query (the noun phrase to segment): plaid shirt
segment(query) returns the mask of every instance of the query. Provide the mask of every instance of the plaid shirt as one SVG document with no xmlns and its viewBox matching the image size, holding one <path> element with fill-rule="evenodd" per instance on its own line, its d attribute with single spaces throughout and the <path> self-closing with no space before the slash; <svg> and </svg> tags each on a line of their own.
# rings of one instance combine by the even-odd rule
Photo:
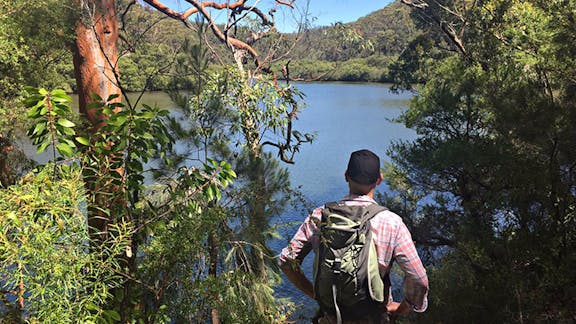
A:
<svg viewBox="0 0 576 324">
<path fill-rule="evenodd" d="M 410 304 L 415 312 L 424 312 L 427 307 L 428 279 L 411 237 L 410 233 L 400 217 L 391 211 L 383 211 L 372 218 L 371 223 L 372 236 L 376 246 L 381 274 L 389 273 L 395 259 L 405 275 L 403 286 L 404 299 Z M 324 206 L 316 209 L 307 217 L 294 236 L 287 247 L 283 249 L 280 255 L 280 264 L 292 260 L 297 260 L 301 262 L 312 250 L 317 251 L 319 244 L 318 228 L 316 224 L 321 218 L 321 214 Z M 339 201 L 349 205 L 368 205 L 376 202 L 367 196 L 348 195 Z"/>
</svg>

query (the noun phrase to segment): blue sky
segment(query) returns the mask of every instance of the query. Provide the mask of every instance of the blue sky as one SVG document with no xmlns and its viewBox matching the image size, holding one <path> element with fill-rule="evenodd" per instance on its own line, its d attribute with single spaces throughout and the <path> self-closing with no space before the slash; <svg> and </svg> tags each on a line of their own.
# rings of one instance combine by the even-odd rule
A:
<svg viewBox="0 0 576 324">
<path fill-rule="evenodd" d="M 384 7 L 394 0 L 296 0 L 294 14 L 298 16 L 305 11 L 307 3 L 309 4 L 308 11 L 311 16 L 316 18 L 313 22 L 313 26 L 322 26 L 329 25 L 335 22 L 350 22 Z M 286 10 L 276 14 L 277 23 L 281 31 L 290 31 L 297 23 L 290 12 Z M 184 0 L 163 0 L 164 3 L 173 9 L 181 11 L 190 7 L 189 3 Z M 269 7 L 273 0 L 256 0 L 248 2 L 251 4 L 258 3 L 265 7 Z M 226 13 L 220 13 L 224 18 Z"/>
<path fill-rule="evenodd" d="M 346 22 L 354 21 L 359 18 L 384 7 L 392 1 L 392 0 L 322 0 L 310 0 L 310 13 L 317 18 L 316 25 L 329 25 L 337 21 Z M 302 3 L 306 3 L 306 1 L 301 1 Z M 296 4 L 300 1 L 296 0 Z"/>
</svg>

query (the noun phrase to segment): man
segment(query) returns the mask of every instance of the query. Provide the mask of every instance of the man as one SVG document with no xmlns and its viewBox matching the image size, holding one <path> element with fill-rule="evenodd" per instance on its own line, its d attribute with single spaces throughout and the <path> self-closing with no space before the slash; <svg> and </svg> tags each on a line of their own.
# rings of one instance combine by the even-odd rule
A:
<svg viewBox="0 0 576 324">
<path fill-rule="evenodd" d="M 424 312 L 427 307 L 428 279 L 409 232 L 399 216 L 388 210 L 379 213 L 370 220 L 370 227 L 378 258 L 379 270 L 382 277 L 387 276 L 390 272 L 394 259 L 405 274 L 403 286 L 404 299 L 400 302 L 393 302 L 388 286 L 388 300 L 382 307 L 382 312 L 386 312 L 394 317 L 408 314 L 412 311 L 419 312 Z M 314 290 L 312 282 L 304 275 L 300 266 L 302 261 L 311 250 L 317 251 L 320 243 L 318 223 L 321 217 L 324 206 L 317 208 L 307 217 L 294 236 L 287 247 L 282 250 L 280 257 L 280 265 L 282 270 L 293 284 L 311 298 L 314 298 Z M 340 203 L 352 206 L 365 206 L 376 203 L 373 198 L 376 186 L 380 184 L 383 179 L 380 169 L 380 161 L 377 155 L 368 150 L 361 150 L 352 153 L 345 174 L 345 179 L 349 187 L 349 194 L 341 199 Z M 321 313 L 318 323 L 337 323 L 334 314 Z M 345 323 L 374 323 L 368 318 L 359 318 L 352 321 L 345 321 Z M 382 323 L 388 316 L 382 316 Z"/>
</svg>

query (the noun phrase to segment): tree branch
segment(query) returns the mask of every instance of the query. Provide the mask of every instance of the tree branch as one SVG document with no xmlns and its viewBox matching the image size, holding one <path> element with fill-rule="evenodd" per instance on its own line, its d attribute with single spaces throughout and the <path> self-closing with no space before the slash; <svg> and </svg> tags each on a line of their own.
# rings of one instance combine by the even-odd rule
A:
<svg viewBox="0 0 576 324">
<path fill-rule="evenodd" d="M 412 8 L 419 10 L 425 14 L 428 18 L 439 26 L 441 30 L 456 47 L 462 55 L 467 56 L 467 52 L 463 44 L 461 37 L 458 36 L 451 23 L 444 20 L 437 16 L 424 13 L 429 7 L 428 3 L 422 0 L 401 0 L 402 3 Z M 439 7 L 443 10 L 453 15 L 463 22 L 465 22 L 464 17 L 460 14 L 458 14 L 454 11 L 449 9 L 442 5 L 438 4 Z"/>
<path fill-rule="evenodd" d="M 172 10 L 161 1 L 157 0 L 143 0 L 143 1 L 169 17 L 183 22 L 187 27 L 191 28 L 188 18 L 195 14 L 201 14 L 207 21 L 214 35 L 222 42 L 238 50 L 248 53 L 253 60 L 257 68 L 261 68 L 261 63 L 257 52 L 251 45 L 257 40 L 263 37 L 263 34 L 275 29 L 273 20 L 256 7 L 250 6 L 246 6 L 246 0 L 241 0 L 234 2 L 224 2 L 220 3 L 212 1 L 207 1 L 185 0 L 193 6 L 182 13 Z M 262 25 L 271 27 L 267 31 L 253 35 L 249 40 L 243 41 L 229 35 L 227 32 L 230 27 L 236 24 L 235 20 L 226 30 L 222 31 L 215 22 L 207 8 L 212 8 L 218 10 L 231 10 L 236 13 L 248 12 L 256 15 L 262 20 Z M 295 0 L 289 1 L 283 1 L 277 0 L 277 4 L 285 5 L 291 7 Z M 273 16 L 271 11 L 270 16 Z"/>
</svg>

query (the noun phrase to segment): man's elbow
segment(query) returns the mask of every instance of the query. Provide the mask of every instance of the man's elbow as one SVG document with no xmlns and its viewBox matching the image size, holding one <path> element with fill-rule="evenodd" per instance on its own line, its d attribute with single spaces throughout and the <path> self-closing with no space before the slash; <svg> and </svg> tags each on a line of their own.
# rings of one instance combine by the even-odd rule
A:
<svg viewBox="0 0 576 324">
<path fill-rule="evenodd" d="M 289 272 L 300 272 L 301 270 L 301 263 L 296 260 L 290 259 L 286 259 L 288 260 L 280 260 L 279 263 L 279 267 L 284 273 Z"/>
<path fill-rule="evenodd" d="M 429 288 L 429 284 L 428 277 L 426 276 L 423 277 L 418 279 L 416 283 L 416 285 L 427 292 Z"/>
<path fill-rule="evenodd" d="M 421 277 L 411 278 L 407 280 L 405 278 L 405 283 L 404 290 L 405 298 L 415 312 L 424 312 L 427 308 L 428 303 L 427 298 L 429 289 L 429 285 L 428 278 L 425 276 Z"/>
</svg>

